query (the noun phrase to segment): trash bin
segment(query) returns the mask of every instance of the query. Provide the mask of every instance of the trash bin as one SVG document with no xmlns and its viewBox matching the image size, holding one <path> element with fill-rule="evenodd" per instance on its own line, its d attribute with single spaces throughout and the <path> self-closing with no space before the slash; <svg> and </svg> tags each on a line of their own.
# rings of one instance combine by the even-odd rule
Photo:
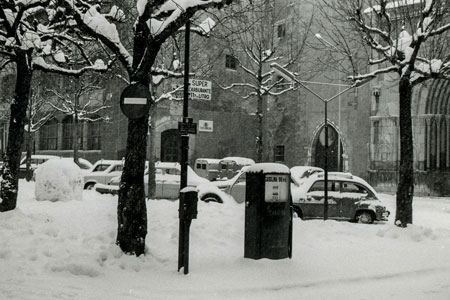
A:
<svg viewBox="0 0 450 300">
<path fill-rule="evenodd" d="M 262 258 L 275 259 L 291 258 L 292 232 L 292 219 L 290 185 L 290 172 L 288 167 L 284 165 L 276 163 L 260 163 L 249 167 L 246 172 L 245 219 L 244 258 L 260 259 Z"/>
</svg>

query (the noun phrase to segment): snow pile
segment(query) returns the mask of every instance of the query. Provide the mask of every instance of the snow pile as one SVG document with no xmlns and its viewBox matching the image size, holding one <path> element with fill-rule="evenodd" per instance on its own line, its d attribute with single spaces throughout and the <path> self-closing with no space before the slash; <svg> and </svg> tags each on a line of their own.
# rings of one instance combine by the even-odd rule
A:
<svg viewBox="0 0 450 300">
<path fill-rule="evenodd" d="M 389 222 L 377 222 L 371 225 L 319 220 L 303 221 L 295 217 L 293 227 L 293 259 L 273 260 L 244 259 L 245 204 L 237 204 L 230 201 L 223 204 L 198 202 L 198 218 L 193 220 L 190 230 L 189 275 L 177 272 L 178 230 L 178 201 L 147 200 L 148 230 L 146 256 L 137 257 L 124 255 L 115 243 L 117 231 L 117 196 L 99 194 L 93 191 L 83 191 L 83 200 L 52 203 L 48 201 L 36 202 L 34 194 L 35 183 L 20 180 L 18 206 L 15 210 L 0 214 L 0 267 L 7 272 L 0 272 L 0 299 L 57 300 L 93 299 L 98 300 L 183 300 L 190 299 L 207 300 L 244 299 L 249 300 L 296 299 L 369 299 L 448 300 L 450 293 L 450 237 L 449 198 L 414 198 L 414 224 L 405 229 L 395 227 L 392 222 L 395 211 L 395 196 L 381 195 L 382 200 L 392 213 Z"/>
<path fill-rule="evenodd" d="M 58 159 L 52 159 L 40 165 L 35 172 L 36 181 L 35 190 L 36 201 L 61 201 L 80 200 L 82 199 L 83 185 L 83 178 L 81 170 L 73 161 Z"/>
</svg>

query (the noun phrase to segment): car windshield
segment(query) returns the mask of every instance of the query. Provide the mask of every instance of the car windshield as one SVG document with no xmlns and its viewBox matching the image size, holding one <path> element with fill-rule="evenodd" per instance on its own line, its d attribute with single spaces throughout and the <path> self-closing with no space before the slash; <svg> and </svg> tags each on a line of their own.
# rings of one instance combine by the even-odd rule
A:
<svg viewBox="0 0 450 300">
<path fill-rule="evenodd" d="M 100 164 L 98 165 L 94 168 L 92 172 L 99 172 L 104 171 L 111 165 L 107 164 Z"/>
</svg>

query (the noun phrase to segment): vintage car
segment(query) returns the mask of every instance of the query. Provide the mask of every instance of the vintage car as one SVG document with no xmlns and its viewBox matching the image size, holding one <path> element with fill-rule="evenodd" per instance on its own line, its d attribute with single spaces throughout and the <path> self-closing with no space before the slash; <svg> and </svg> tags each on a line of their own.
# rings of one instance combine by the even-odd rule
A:
<svg viewBox="0 0 450 300">
<path fill-rule="evenodd" d="M 332 219 L 356 221 L 363 223 L 371 223 L 386 220 L 390 213 L 379 199 L 375 190 L 365 181 L 361 178 L 348 173 L 334 172 L 328 172 L 328 218 Z M 294 210 L 300 218 L 305 219 L 324 218 L 324 173 L 316 173 L 307 178 L 301 185 L 291 184 L 291 190 Z"/>
<path fill-rule="evenodd" d="M 58 156 L 50 155 L 38 155 L 34 154 L 32 155 L 31 156 L 30 167 L 31 167 L 30 171 L 30 175 L 32 175 L 28 178 L 32 178 L 34 172 L 38 166 L 39 165 L 49 160 L 50 159 L 59 159 L 59 157 Z M 18 177 L 21 178 L 26 178 L 27 171 L 26 166 L 26 156 L 24 156 L 21 160 L 20 162 L 19 173 Z"/>
<path fill-rule="evenodd" d="M 220 159 L 206 158 L 199 158 L 195 160 L 194 169 L 194 170 L 198 175 L 211 181 L 213 181 L 219 178 L 219 165 Z"/>
<path fill-rule="evenodd" d="M 157 162 L 155 165 L 155 180 L 156 182 L 155 199 L 179 199 L 181 165 L 176 162 Z M 120 181 L 120 176 L 112 178 L 107 184 L 98 184 L 95 186 L 95 190 L 101 193 L 108 193 L 117 194 L 119 189 Z M 203 184 L 210 183 L 207 179 L 198 176 L 190 166 L 188 166 L 188 175 L 187 182 L 188 186 L 193 187 Z M 144 181 L 145 195 L 148 196 L 148 169 L 146 169 L 144 177 Z"/>
<path fill-rule="evenodd" d="M 225 157 L 219 161 L 219 178 L 222 179 L 230 179 L 234 177 L 243 167 L 255 164 L 254 160 L 248 158 L 240 157 Z"/>
<path fill-rule="evenodd" d="M 121 175 L 123 168 L 123 160 L 98 160 L 88 172 L 84 173 L 84 189 L 93 189 L 96 184 L 105 184 L 109 182 L 113 178 Z"/>
</svg>

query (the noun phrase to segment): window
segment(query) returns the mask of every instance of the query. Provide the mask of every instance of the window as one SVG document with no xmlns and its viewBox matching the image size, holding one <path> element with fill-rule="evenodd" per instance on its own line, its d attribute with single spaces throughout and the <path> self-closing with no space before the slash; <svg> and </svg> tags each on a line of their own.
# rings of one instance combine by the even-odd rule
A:
<svg viewBox="0 0 450 300">
<path fill-rule="evenodd" d="M 236 58 L 232 56 L 227 54 L 226 57 L 226 61 L 225 65 L 227 69 L 231 69 L 236 70 L 237 68 L 237 60 Z"/>
<path fill-rule="evenodd" d="M 68 116 L 63 119 L 62 124 L 63 122 L 63 142 L 62 149 L 65 150 L 69 150 L 73 149 L 73 120 L 71 116 Z"/>
<path fill-rule="evenodd" d="M 116 165 L 111 171 L 111 172 L 122 171 L 123 171 L 123 166 L 121 165 Z"/>
<path fill-rule="evenodd" d="M 95 169 L 91 172 L 99 172 L 104 171 L 111 165 L 107 164 L 100 164 L 95 167 Z"/>
<path fill-rule="evenodd" d="M 309 191 L 309 192 L 320 191 L 324 192 L 324 181 L 322 180 L 318 181 L 316 181 L 311 187 Z M 339 184 L 341 183 L 334 181 L 328 181 L 328 191 L 331 192 L 338 192 L 340 188 L 339 189 Z"/>
<path fill-rule="evenodd" d="M 373 124 L 373 144 L 378 144 L 379 142 L 379 121 L 374 121 Z"/>
<path fill-rule="evenodd" d="M 275 146 L 274 155 L 275 161 L 284 161 L 285 157 L 284 159 L 285 146 L 283 145 L 277 145 Z"/>
<path fill-rule="evenodd" d="M 375 198 L 373 193 L 363 186 L 359 184 L 351 182 L 343 182 L 342 184 L 342 188 L 341 192 L 344 193 L 355 193 L 360 194 L 367 195 L 368 198 Z"/>
<path fill-rule="evenodd" d="M 74 147 L 73 139 L 75 127 L 73 123 L 73 118 L 72 116 L 68 116 L 63 119 L 62 124 L 63 122 L 63 142 L 62 149 L 65 150 L 72 150 Z M 82 129 L 83 123 L 79 123 L 77 124 L 78 128 L 78 148 L 82 150 L 83 144 L 83 136 Z"/>
<path fill-rule="evenodd" d="M 49 120 L 41 127 L 40 132 L 40 143 L 39 141 L 40 150 L 57 150 L 58 142 L 58 121 L 54 118 Z"/>
<path fill-rule="evenodd" d="M 88 124 L 88 150 L 100 150 L 101 148 L 101 123 L 99 122 L 91 122 L 89 123 Z"/>
<path fill-rule="evenodd" d="M 284 38 L 286 34 L 286 24 L 284 23 L 282 23 L 277 25 L 277 37 L 280 38 Z"/>
</svg>

